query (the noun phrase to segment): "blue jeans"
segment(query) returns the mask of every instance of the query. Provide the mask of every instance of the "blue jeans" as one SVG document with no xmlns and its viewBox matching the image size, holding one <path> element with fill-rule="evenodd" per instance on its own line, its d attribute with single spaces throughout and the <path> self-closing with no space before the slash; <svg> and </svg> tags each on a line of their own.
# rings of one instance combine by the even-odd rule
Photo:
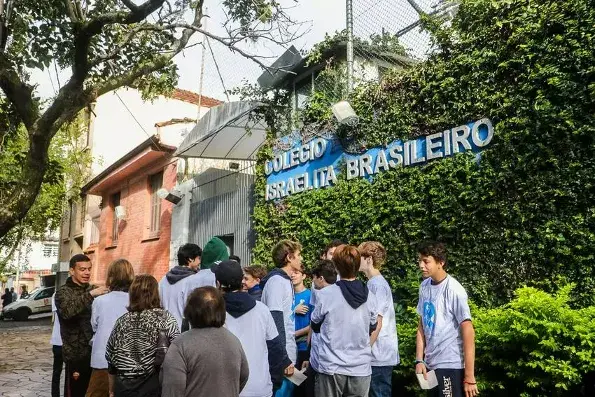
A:
<svg viewBox="0 0 595 397">
<path fill-rule="evenodd" d="M 372 366 L 372 373 L 371 380 L 369 397 L 388 397 L 392 396 L 392 376 L 393 366 Z"/>
<path fill-rule="evenodd" d="M 275 396 L 276 397 L 290 397 L 293 395 L 294 387 L 295 386 L 292 382 L 285 378 L 284 377 L 282 387 L 276 391 Z"/>
</svg>

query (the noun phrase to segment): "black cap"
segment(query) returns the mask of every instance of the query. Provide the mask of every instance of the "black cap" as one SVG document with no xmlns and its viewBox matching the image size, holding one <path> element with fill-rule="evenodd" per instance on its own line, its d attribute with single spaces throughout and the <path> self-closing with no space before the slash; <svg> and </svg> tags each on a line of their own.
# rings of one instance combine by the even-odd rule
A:
<svg viewBox="0 0 595 397">
<path fill-rule="evenodd" d="M 212 270 L 214 272 L 216 279 L 221 285 L 222 288 L 228 288 L 234 290 L 241 289 L 243 276 L 243 271 L 240 264 L 238 262 L 231 260 L 227 260 L 221 262 L 213 267 Z"/>
</svg>

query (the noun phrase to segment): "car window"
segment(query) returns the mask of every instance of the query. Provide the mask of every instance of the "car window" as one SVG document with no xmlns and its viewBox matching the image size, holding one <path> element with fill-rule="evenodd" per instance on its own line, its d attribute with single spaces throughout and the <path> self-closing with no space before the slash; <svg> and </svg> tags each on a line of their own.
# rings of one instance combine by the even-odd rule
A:
<svg viewBox="0 0 595 397">
<path fill-rule="evenodd" d="M 51 289 L 43 289 L 45 290 L 41 290 L 34 299 L 37 300 L 51 297 L 53 293 L 53 290 Z"/>
</svg>

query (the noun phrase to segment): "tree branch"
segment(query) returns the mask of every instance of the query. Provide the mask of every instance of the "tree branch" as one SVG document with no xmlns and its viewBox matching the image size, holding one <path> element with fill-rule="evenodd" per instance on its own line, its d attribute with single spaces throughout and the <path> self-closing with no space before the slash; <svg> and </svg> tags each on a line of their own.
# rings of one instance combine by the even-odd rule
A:
<svg viewBox="0 0 595 397">
<path fill-rule="evenodd" d="M 23 82 L 13 68 L 11 63 L 3 53 L 0 53 L 0 87 L 8 99 L 14 106 L 19 116 L 27 129 L 31 130 L 38 115 L 37 105 L 33 99 L 33 87 Z"/>
</svg>

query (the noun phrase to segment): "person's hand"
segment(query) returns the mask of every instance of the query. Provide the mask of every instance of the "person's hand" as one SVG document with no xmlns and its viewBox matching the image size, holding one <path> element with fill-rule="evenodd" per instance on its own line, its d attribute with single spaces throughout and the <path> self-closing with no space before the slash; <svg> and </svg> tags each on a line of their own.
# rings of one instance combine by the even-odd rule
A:
<svg viewBox="0 0 595 397">
<path fill-rule="evenodd" d="M 295 308 L 294 312 L 297 314 L 304 315 L 308 313 L 309 309 L 308 305 L 300 304 Z"/>
<path fill-rule="evenodd" d="M 103 295 L 111 291 L 108 288 L 104 286 L 100 286 L 90 291 L 91 296 L 95 297 Z"/>
<path fill-rule="evenodd" d="M 109 391 L 109 397 L 114 397 L 115 396 L 113 391 Z"/>
<path fill-rule="evenodd" d="M 304 370 L 308 369 L 309 365 L 310 365 L 309 362 L 310 361 L 305 360 L 307 361 L 303 361 L 302 366 L 302 368 L 300 369 Z"/>
<path fill-rule="evenodd" d="M 284 375 L 287 376 L 292 376 L 294 374 L 295 368 L 293 364 L 290 364 L 284 371 Z"/>
<path fill-rule="evenodd" d="M 423 363 L 417 363 L 416 366 L 416 374 L 423 374 L 425 380 L 426 379 L 427 381 L 427 369 L 425 364 Z"/>
<path fill-rule="evenodd" d="M 464 384 L 464 392 L 465 397 L 473 397 L 479 395 L 479 392 L 477 386 L 476 381 L 474 377 L 465 377 Z"/>
</svg>

